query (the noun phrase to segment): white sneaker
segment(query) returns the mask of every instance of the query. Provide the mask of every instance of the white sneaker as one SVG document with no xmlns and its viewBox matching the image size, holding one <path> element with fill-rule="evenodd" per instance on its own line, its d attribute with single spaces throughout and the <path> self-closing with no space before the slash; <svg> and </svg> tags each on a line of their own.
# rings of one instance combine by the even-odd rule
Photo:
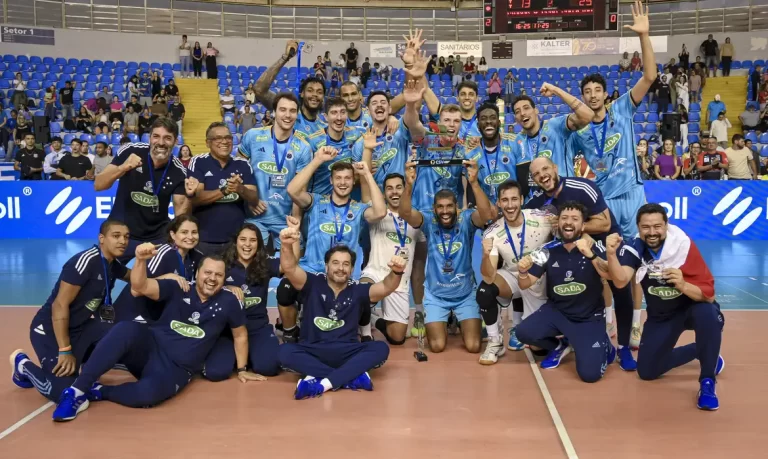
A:
<svg viewBox="0 0 768 459">
<path fill-rule="evenodd" d="M 642 325 L 638 323 L 634 323 L 632 326 L 631 331 L 629 345 L 632 350 L 638 350 L 640 343 L 642 335 Z"/>
<path fill-rule="evenodd" d="M 504 345 L 502 336 L 491 338 L 489 338 L 485 350 L 479 358 L 479 363 L 482 365 L 492 365 L 497 363 L 499 357 L 503 356 L 506 351 L 506 347 Z"/>
</svg>

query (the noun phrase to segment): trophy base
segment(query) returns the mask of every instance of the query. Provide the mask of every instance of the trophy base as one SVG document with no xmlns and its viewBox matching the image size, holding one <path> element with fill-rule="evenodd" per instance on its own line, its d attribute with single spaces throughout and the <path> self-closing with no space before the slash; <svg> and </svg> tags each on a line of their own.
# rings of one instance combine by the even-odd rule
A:
<svg viewBox="0 0 768 459">
<path fill-rule="evenodd" d="M 423 352 L 419 351 L 415 351 L 414 354 L 415 359 L 419 362 L 424 362 L 428 361 L 428 359 L 427 355 Z"/>
</svg>

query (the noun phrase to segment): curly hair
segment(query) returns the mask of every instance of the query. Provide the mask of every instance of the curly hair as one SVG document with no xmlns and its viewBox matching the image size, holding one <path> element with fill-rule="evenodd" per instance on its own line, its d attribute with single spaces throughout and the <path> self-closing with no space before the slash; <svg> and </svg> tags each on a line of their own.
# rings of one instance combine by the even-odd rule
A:
<svg viewBox="0 0 768 459">
<path fill-rule="evenodd" d="M 267 253 L 260 230 L 253 223 L 246 223 L 241 226 L 224 252 L 223 257 L 225 263 L 228 269 L 238 265 L 239 261 L 237 250 L 237 241 L 242 232 L 248 230 L 253 231 L 256 235 L 258 246 L 256 253 L 246 269 L 246 282 L 248 285 L 257 284 L 267 284 L 270 278 L 267 263 Z"/>
</svg>

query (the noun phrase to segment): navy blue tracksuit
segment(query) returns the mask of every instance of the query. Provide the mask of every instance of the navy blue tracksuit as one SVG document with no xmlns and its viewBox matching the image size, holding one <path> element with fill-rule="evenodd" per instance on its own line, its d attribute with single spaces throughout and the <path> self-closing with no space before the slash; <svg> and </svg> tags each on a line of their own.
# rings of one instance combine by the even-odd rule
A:
<svg viewBox="0 0 768 459">
<path fill-rule="evenodd" d="M 529 271 L 530 275 L 540 278 L 546 273 L 548 301 L 538 310 L 525 319 L 516 329 L 517 337 L 523 343 L 540 347 L 549 351 L 553 350 L 559 345 L 558 335 L 565 335 L 576 353 L 576 366 L 579 377 L 586 382 L 595 382 L 601 378 L 607 366 L 607 357 L 611 344 L 605 329 L 605 317 L 601 278 L 591 262 L 575 247 L 569 252 L 562 244 L 549 250 L 550 256 L 545 266 L 533 265 Z M 592 249 L 595 254 L 604 257 L 604 253 L 596 244 Z"/>
<path fill-rule="evenodd" d="M 280 346 L 279 356 L 282 366 L 303 375 L 314 377 L 319 380 L 327 378 L 336 389 L 350 382 L 362 374 L 384 363 L 389 356 L 389 347 L 382 341 L 359 343 L 357 333 L 359 320 L 365 308 L 370 308 L 369 284 L 361 284 L 355 281 L 350 281 L 347 287 L 336 296 L 328 284 L 325 274 L 307 273 L 307 280 L 301 291 L 304 307 L 302 322 L 301 342 L 297 344 L 287 343 Z"/>
</svg>

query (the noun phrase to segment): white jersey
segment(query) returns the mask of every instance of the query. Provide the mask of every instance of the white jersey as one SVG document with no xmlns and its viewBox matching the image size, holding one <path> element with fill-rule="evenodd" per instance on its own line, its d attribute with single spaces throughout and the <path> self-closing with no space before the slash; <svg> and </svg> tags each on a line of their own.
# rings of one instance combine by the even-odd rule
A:
<svg viewBox="0 0 768 459">
<path fill-rule="evenodd" d="M 421 232 L 420 229 L 413 228 L 400 218 L 397 212 L 388 210 L 386 216 L 380 221 L 370 225 L 371 250 L 368 264 L 364 270 L 361 277 L 366 277 L 365 273 L 373 273 L 378 280 L 383 279 L 390 271 L 388 264 L 391 259 L 396 253 L 407 260 L 406 270 L 396 291 L 401 292 L 409 292 L 412 267 L 416 241 Z M 401 235 L 406 237 L 405 246 L 401 248 L 399 238 L 395 226 L 396 221 Z"/>
<path fill-rule="evenodd" d="M 483 235 L 484 239 L 494 239 L 494 244 L 490 255 L 502 257 L 503 262 L 502 269 L 516 274 L 518 270 L 517 264 L 520 258 L 549 241 L 553 238 L 553 230 L 549 218 L 551 214 L 544 211 L 532 209 L 523 209 L 524 225 L 509 228 L 509 234 L 511 235 L 514 246 L 514 251 L 511 245 L 505 227 L 505 219 L 502 217 L 487 228 Z M 524 246 L 521 254 L 520 245 L 523 227 L 525 226 Z"/>
</svg>

